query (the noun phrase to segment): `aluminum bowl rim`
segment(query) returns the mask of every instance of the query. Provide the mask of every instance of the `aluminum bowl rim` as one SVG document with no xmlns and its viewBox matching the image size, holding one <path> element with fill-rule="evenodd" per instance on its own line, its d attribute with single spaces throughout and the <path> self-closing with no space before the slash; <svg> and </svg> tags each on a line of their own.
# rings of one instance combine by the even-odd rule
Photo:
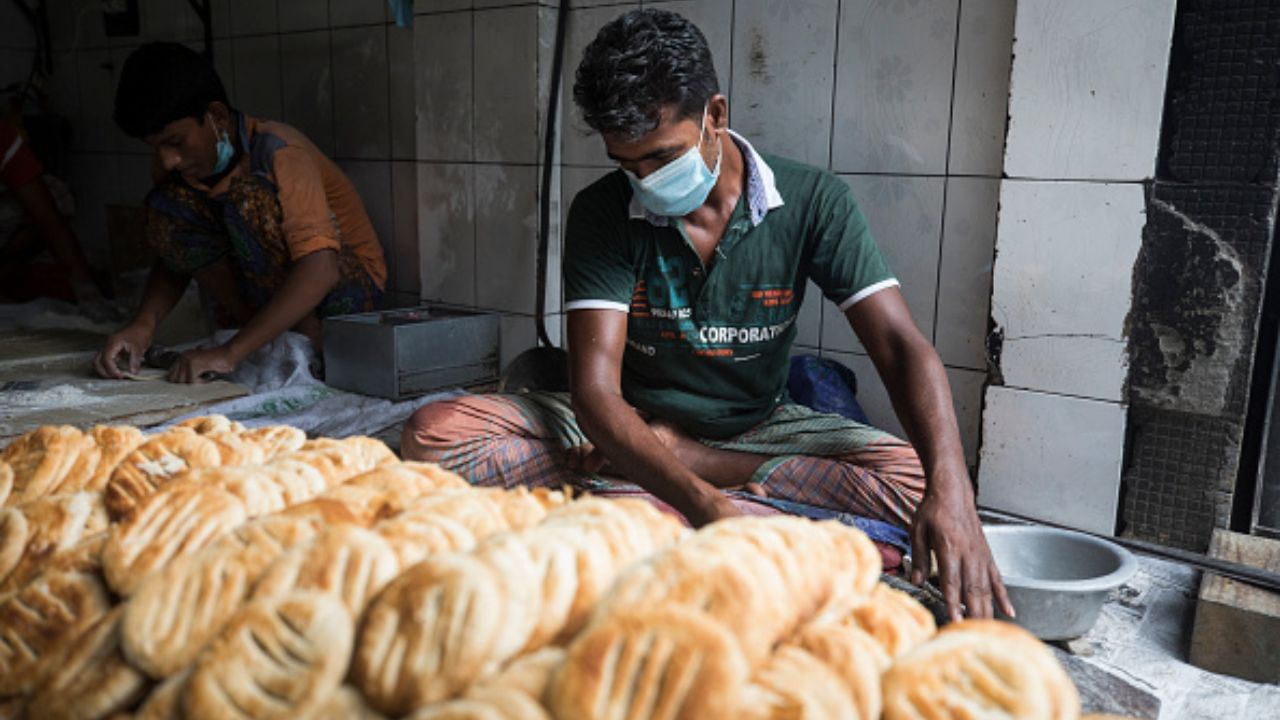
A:
<svg viewBox="0 0 1280 720">
<path fill-rule="evenodd" d="M 1097 548 L 1118 560 L 1118 567 L 1110 573 L 1095 577 L 1076 580 L 1054 580 L 1029 578 L 1016 576 L 1004 580 L 1005 586 L 1033 590 L 1048 590 L 1084 594 L 1115 589 L 1131 579 L 1138 569 L 1138 561 L 1130 551 L 1114 543 L 1085 534 L 1069 530 L 1042 526 L 996 525 L 984 527 L 984 533 L 989 539 L 993 534 L 1006 536 L 1029 535 L 1045 535 L 1068 539 Z"/>
</svg>

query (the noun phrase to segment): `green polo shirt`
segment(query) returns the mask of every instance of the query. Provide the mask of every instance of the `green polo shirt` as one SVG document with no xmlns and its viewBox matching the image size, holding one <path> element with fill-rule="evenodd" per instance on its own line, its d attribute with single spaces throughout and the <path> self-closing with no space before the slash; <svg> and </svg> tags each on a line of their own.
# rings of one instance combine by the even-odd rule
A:
<svg viewBox="0 0 1280 720">
<path fill-rule="evenodd" d="M 848 186 L 829 172 L 779 157 L 759 155 L 742 136 L 731 134 L 745 158 L 746 186 L 709 267 L 703 264 L 684 232 L 679 219 L 654 216 L 640 207 L 623 172 L 612 172 L 580 192 L 572 203 L 567 224 L 563 265 L 565 310 L 606 309 L 629 313 L 621 379 L 624 398 L 638 409 L 671 420 L 698 437 L 725 438 L 741 434 L 767 418 L 784 397 L 796 319 L 810 278 L 842 311 L 876 291 L 898 284 L 880 253 Z"/>
</svg>

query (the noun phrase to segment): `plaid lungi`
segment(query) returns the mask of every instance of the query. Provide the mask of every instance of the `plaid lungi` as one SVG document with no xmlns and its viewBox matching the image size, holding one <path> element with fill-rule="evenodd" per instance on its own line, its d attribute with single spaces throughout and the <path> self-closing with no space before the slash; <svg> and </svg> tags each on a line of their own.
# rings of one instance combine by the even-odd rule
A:
<svg viewBox="0 0 1280 720">
<path fill-rule="evenodd" d="M 801 405 L 781 404 L 765 422 L 738 436 L 720 440 L 696 438 L 715 449 L 770 455 L 750 480 L 761 485 L 769 497 L 887 521 L 905 528 L 924 494 L 925 476 L 917 455 L 910 444 L 889 434 L 838 415 L 820 413 Z M 488 486 L 575 487 L 594 492 L 628 485 L 609 478 L 577 473 L 564 464 L 567 450 L 590 442 L 578 426 L 567 394 L 537 392 L 517 395 L 503 394 L 469 395 L 433 403 L 421 408 L 407 424 L 400 447 L 405 458 L 435 462 L 467 478 L 473 484 Z"/>
</svg>

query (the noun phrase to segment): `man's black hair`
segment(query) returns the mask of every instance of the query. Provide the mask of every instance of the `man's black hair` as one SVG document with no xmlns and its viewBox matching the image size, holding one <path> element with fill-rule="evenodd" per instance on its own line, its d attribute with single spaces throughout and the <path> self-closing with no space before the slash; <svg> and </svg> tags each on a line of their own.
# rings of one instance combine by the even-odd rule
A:
<svg viewBox="0 0 1280 720">
<path fill-rule="evenodd" d="M 678 119 L 699 117 L 707 101 L 720 91 L 713 61 L 705 36 L 695 25 L 674 12 L 647 8 L 628 12 L 605 25 L 585 50 L 575 75 L 574 98 L 587 124 L 601 134 L 618 134 L 629 140 L 636 139 L 658 127 L 664 106 L 675 106 Z"/>
<path fill-rule="evenodd" d="M 225 88 L 209 60 L 198 52 L 184 45 L 170 42 L 152 42 L 140 46 L 127 57 L 122 70 L 116 92 L 113 118 L 120 129 L 129 136 L 139 138 L 157 133 L 170 123 L 189 116 L 202 122 L 210 103 L 218 101 L 229 105 Z"/>
</svg>

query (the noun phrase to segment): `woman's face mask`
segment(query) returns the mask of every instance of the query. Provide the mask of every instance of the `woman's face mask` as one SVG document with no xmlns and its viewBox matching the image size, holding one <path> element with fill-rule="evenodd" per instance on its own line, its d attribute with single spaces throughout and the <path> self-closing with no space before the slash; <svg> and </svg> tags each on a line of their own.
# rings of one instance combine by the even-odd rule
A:
<svg viewBox="0 0 1280 720">
<path fill-rule="evenodd" d="M 623 170 L 642 205 L 657 216 L 681 217 L 692 212 L 703 204 L 716 183 L 719 175 L 722 156 L 722 150 L 717 155 L 714 169 L 708 168 L 699 151 L 706 131 L 707 111 L 705 107 L 698 142 L 684 154 L 643 178 L 638 178 L 633 172 Z"/>
</svg>

